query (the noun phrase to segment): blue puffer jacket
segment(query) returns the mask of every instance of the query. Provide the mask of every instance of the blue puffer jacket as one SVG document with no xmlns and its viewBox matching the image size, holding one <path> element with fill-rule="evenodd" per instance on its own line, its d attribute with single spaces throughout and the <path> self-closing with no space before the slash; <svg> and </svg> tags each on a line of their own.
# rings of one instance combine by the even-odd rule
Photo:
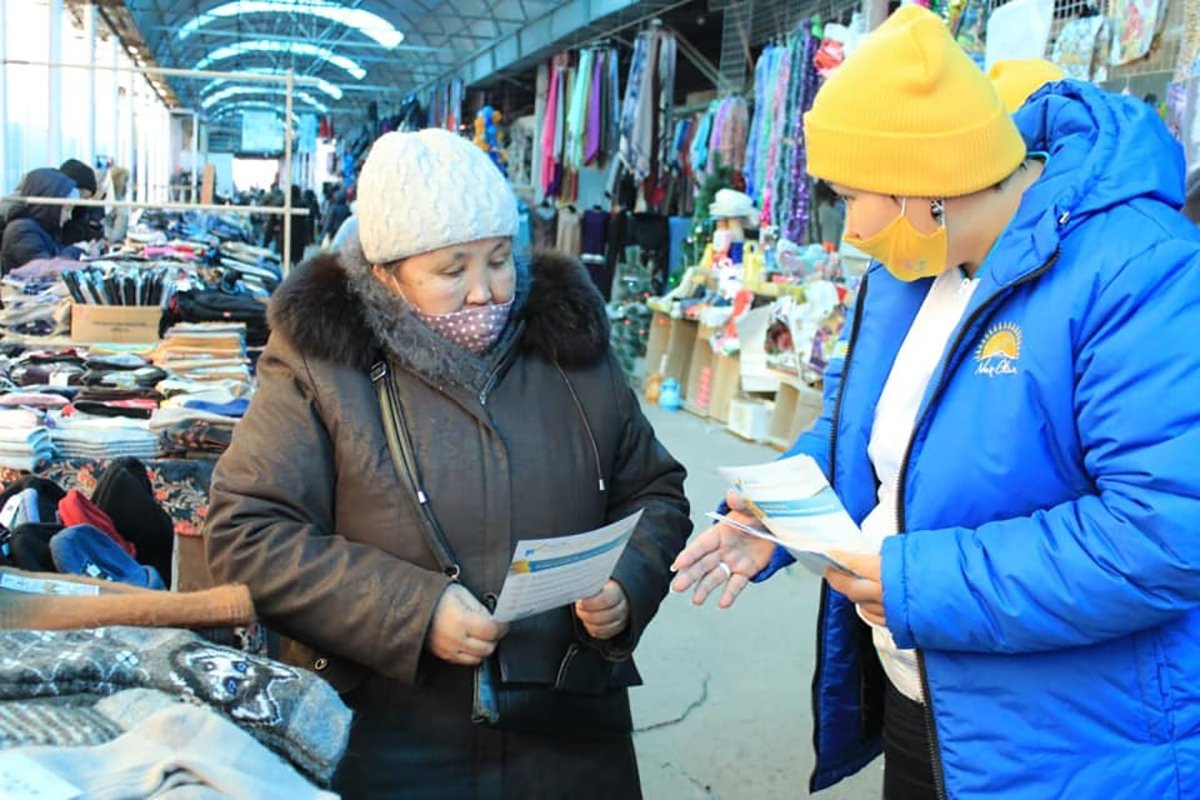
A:
<svg viewBox="0 0 1200 800">
<path fill-rule="evenodd" d="M 1031 151 L 1049 151 L 1046 168 L 984 264 L 977 291 L 930 385 L 901 477 L 900 535 L 884 542 L 881 580 L 888 623 L 899 647 L 919 649 L 935 734 L 935 768 L 948 798 L 1200 799 L 1200 233 L 1181 215 L 1183 167 L 1180 149 L 1147 105 L 1068 80 L 1042 89 L 1015 117 Z M 869 272 L 846 336 L 847 351 L 830 372 L 823 419 L 792 449 L 818 458 L 852 516 L 860 523 L 876 503 L 876 479 L 867 451 L 874 409 L 898 350 L 931 282 L 902 284 L 876 264 Z M 814 694 L 817 758 L 813 789 L 825 788 L 860 769 L 880 752 L 877 658 L 849 601 L 824 587 Z"/>
</svg>

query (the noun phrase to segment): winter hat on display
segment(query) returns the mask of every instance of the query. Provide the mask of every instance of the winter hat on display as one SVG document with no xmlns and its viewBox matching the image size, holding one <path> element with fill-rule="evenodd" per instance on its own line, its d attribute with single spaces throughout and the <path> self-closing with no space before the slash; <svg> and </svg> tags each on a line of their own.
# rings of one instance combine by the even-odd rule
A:
<svg viewBox="0 0 1200 800">
<path fill-rule="evenodd" d="M 1009 112 L 1014 113 L 1023 106 L 1029 96 L 1046 84 L 1063 80 L 1066 76 L 1062 69 L 1050 62 L 1042 59 L 1026 59 L 1022 60 L 1003 60 L 995 62 L 987 74 Z"/>
<path fill-rule="evenodd" d="M 21 569 L 34 572 L 58 572 L 50 547 L 50 540 L 64 528 L 56 523 L 27 523 L 15 529 L 9 542 L 10 558 L 14 565 Z"/>
<path fill-rule="evenodd" d="M 125 583 L 152 589 L 166 589 L 162 579 L 154 568 L 139 564 L 104 532 L 90 525 L 78 525 L 63 530 L 50 539 L 50 549 L 56 566 L 59 572 Z"/>
<path fill-rule="evenodd" d="M 36 491 L 36 518 L 24 518 L 10 526 L 0 517 L 0 522 L 13 529 L 26 522 L 55 522 L 58 505 L 65 495 L 64 490 L 53 481 L 35 476 L 27 476 L 8 485 L 0 495 L 0 509 L 6 507 L 10 499 L 31 489 Z M 33 511 L 28 511 L 25 515 L 32 517 Z"/>
<path fill-rule="evenodd" d="M 153 486 L 145 465 L 136 458 L 124 457 L 115 460 L 107 467 L 93 491 L 92 501 L 102 511 L 110 517 L 120 535 L 135 547 L 139 562 L 153 567 L 164 578 L 173 574 L 174 524 L 170 516 L 156 500 Z"/>
<path fill-rule="evenodd" d="M 496 237 L 515 237 L 519 221 L 517 199 L 506 178 L 483 151 L 464 138 L 447 131 L 432 129 L 411 133 L 389 133 L 375 141 L 359 178 L 357 214 L 359 239 L 366 259 L 373 264 L 385 264 L 454 245 Z"/>
<path fill-rule="evenodd" d="M 128 555 L 132 558 L 137 558 L 137 551 L 133 544 L 124 539 L 119 532 L 115 523 L 109 515 L 77 489 L 71 489 L 59 504 L 58 517 L 65 527 L 84 525 L 92 527 L 103 532 Z"/>
<path fill-rule="evenodd" d="M 998 184 L 1016 170 L 1026 156 L 1025 142 L 991 82 L 951 36 L 945 23 L 935 14 L 919 5 L 904 5 L 867 38 L 819 90 L 812 109 L 804 117 L 809 174 L 857 190 L 906 197 L 946 198 L 971 194 Z"/>
</svg>

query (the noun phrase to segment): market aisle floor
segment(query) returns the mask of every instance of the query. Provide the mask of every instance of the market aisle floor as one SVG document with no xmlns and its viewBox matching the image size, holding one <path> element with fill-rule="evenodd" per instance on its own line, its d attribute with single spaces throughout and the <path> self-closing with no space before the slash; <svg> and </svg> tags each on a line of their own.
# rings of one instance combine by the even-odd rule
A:
<svg viewBox="0 0 1200 800">
<path fill-rule="evenodd" d="M 696 609 L 685 596 L 668 596 L 638 649 L 637 660 L 646 685 L 631 692 L 636 728 L 635 738 L 645 796 L 651 800 L 683 800 L 712 797 L 733 800 L 764 800 L 805 797 L 813 760 L 811 737 L 811 672 L 814 660 L 818 578 L 796 567 L 762 585 L 749 587 L 732 610 Z M 716 470 L 719 466 L 760 463 L 779 456 L 773 449 L 744 442 L 724 429 L 685 412 L 671 413 L 645 408 L 663 443 L 688 469 L 687 491 L 697 532 L 708 526 L 704 514 L 715 506 L 725 490 Z M 822 800 L 876 800 L 881 796 L 882 762 L 878 761 L 855 778 L 816 796 Z"/>
</svg>

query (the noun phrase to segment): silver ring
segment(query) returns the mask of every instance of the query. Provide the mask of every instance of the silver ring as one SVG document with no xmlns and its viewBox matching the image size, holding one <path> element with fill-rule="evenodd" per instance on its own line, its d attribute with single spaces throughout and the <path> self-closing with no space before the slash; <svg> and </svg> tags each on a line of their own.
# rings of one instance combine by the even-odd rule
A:
<svg viewBox="0 0 1200 800">
<path fill-rule="evenodd" d="M 732 578 L 733 572 L 730 566 L 723 561 L 719 563 L 719 567 L 724 571 L 725 575 L 725 579 L 728 580 Z"/>
</svg>

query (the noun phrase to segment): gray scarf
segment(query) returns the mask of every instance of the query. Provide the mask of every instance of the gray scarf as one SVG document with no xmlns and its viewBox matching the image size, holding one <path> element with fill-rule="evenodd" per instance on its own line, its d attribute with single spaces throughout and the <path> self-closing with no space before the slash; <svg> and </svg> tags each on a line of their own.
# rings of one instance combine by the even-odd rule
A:
<svg viewBox="0 0 1200 800">
<path fill-rule="evenodd" d="M 452 384 L 467 388 L 475 392 L 482 390 L 497 362 L 519 333 L 519 326 L 515 322 L 528 297 L 531 280 L 529 266 L 518 263 L 516 291 L 508 325 L 498 341 L 490 350 L 477 355 L 443 337 L 423 322 L 408 303 L 397 297 L 375 277 L 356 237 L 347 241 L 339 255 L 350 289 L 361 300 L 364 319 L 391 359 L 405 369 L 427 379 L 437 386 Z"/>
</svg>

